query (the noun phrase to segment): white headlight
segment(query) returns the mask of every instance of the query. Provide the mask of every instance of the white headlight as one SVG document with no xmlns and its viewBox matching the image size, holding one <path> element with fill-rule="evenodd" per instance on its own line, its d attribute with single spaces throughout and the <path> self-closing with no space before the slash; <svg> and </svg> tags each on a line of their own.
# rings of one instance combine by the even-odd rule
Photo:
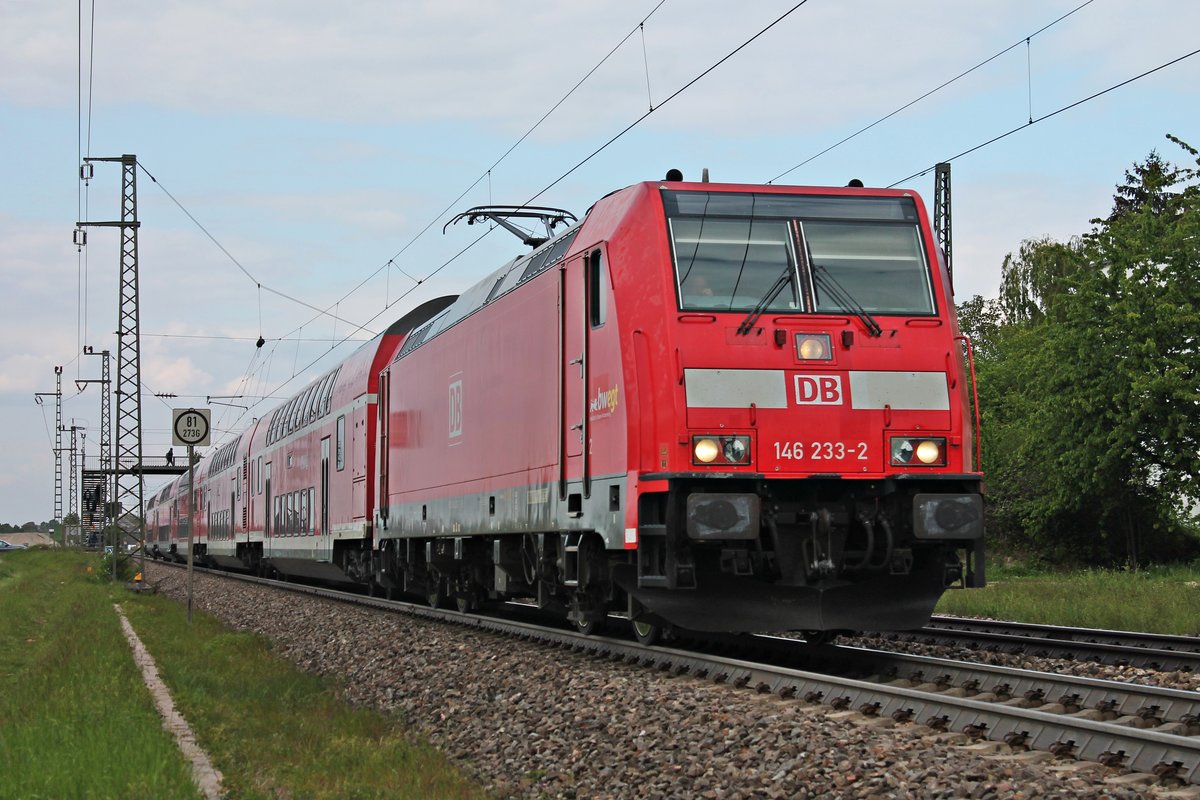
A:
<svg viewBox="0 0 1200 800">
<path fill-rule="evenodd" d="M 832 350 L 830 344 L 830 336 L 826 334 L 797 334 L 796 339 L 797 356 L 801 360 L 832 360 Z"/>
<path fill-rule="evenodd" d="M 709 438 L 702 438 L 695 441 L 694 448 L 694 455 L 696 460 L 702 463 L 711 463 L 716 460 L 721 451 L 716 440 Z"/>
<path fill-rule="evenodd" d="M 919 443 L 916 449 L 916 456 L 919 461 L 924 464 L 933 464 L 938 462 L 941 457 L 941 449 L 936 441 L 932 440 L 924 440 Z"/>
</svg>

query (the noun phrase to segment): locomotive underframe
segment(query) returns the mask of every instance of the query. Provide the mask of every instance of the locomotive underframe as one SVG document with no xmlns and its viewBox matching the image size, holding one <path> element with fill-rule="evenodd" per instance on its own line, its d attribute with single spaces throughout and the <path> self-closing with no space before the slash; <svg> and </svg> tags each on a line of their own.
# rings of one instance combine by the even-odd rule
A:
<svg viewBox="0 0 1200 800">
<path fill-rule="evenodd" d="M 701 630 L 731 631 L 767 628 L 816 630 L 909 628 L 925 624 L 943 590 L 950 585 L 983 586 L 982 506 L 977 475 L 856 480 L 827 477 L 793 480 L 738 479 L 683 476 L 670 479 L 668 491 L 640 497 L 637 572 L 622 568 L 614 570 L 615 581 L 645 608 L 674 624 Z"/>
<path fill-rule="evenodd" d="M 977 475 L 917 479 L 850 480 L 835 478 L 776 480 L 685 475 L 669 479 L 667 491 L 640 495 L 637 550 L 607 550 L 604 535 L 590 531 L 521 532 L 383 539 L 374 554 L 374 583 L 387 591 L 419 595 L 435 604 L 452 599 L 461 610 L 472 610 L 491 600 L 531 598 L 542 608 L 561 612 L 583 629 L 598 625 L 611 613 L 690 629 L 731 631 L 773 629 L 820 630 L 909 628 L 924 624 L 945 587 L 956 584 L 977 586 L 983 583 L 982 516 Z M 937 528 L 934 518 L 953 525 L 953 529 Z"/>
</svg>

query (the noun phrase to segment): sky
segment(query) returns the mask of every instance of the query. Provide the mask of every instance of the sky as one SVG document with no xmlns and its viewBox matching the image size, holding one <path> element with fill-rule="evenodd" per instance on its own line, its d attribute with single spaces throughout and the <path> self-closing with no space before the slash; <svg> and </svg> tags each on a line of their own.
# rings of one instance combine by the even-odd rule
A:
<svg viewBox="0 0 1200 800">
<path fill-rule="evenodd" d="M 980 0 L 776 0 L 616 0 L 598 3 L 463 0 L 239 1 L 134 0 L 72 4 L 0 0 L 0 276 L 8 310 L 0 365 L 0 522 L 49 521 L 54 513 L 54 397 L 54 367 L 63 366 L 63 415 L 92 467 L 99 450 L 101 400 L 98 385 L 74 382 L 100 378 L 100 360 L 81 349 L 116 351 L 120 241 L 116 228 L 91 227 L 82 251 L 71 242 L 76 222 L 120 219 L 121 168 L 99 161 L 89 182 L 79 181 L 81 159 L 137 155 L 143 451 L 150 457 L 166 453 L 172 408 L 210 406 L 218 441 L 239 432 L 421 301 L 463 291 L 525 248 L 505 232 L 447 223 L 453 213 L 485 203 L 549 205 L 581 215 L 605 193 L 679 168 L 688 179 L 752 183 L 902 185 L 933 201 L 932 166 L 1015 129 L 1014 134 L 951 161 L 956 297 L 996 296 L 1004 257 L 1028 238 L 1077 236 L 1110 210 L 1115 184 L 1153 149 L 1176 163 L 1184 159 L 1166 133 L 1200 146 L 1200 54 L 1059 113 L 1054 112 L 1200 48 L 1200 3 L 1177 0 Z M 985 61 L 982 66 L 901 111 L 895 111 Z"/>
</svg>

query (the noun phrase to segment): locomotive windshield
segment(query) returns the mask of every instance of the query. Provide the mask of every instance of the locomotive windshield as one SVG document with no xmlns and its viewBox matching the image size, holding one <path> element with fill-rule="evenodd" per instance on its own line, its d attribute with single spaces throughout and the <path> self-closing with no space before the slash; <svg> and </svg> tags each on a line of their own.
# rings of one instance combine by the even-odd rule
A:
<svg viewBox="0 0 1200 800">
<path fill-rule="evenodd" d="M 921 242 L 915 203 L 908 197 L 893 198 L 664 191 L 681 310 L 734 311 L 756 309 L 771 312 L 847 313 L 860 311 L 889 315 L 927 315 L 935 313 L 930 276 Z M 779 290 L 780 275 L 788 275 L 788 283 Z"/>
</svg>

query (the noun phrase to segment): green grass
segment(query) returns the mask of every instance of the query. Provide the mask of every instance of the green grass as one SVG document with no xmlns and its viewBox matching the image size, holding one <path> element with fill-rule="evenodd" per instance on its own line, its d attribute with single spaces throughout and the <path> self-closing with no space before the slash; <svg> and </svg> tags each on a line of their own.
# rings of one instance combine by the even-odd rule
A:
<svg viewBox="0 0 1200 800">
<path fill-rule="evenodd" d="M 399 720 L 367 710 L 350 708 L 337 698 L 330 682 L 300 672 L 271 655 L 269 642 L 254 634 L 230 631 L 208 616 L 197 613 L 189 627 L 184 606 L 163 598 L 138 598 L 149 602 L 125 603 L 126 613 L 155 658 L 176 702 L 224 776 L 224 786 L 233 798 L 482 798 L 486 796 L 430 746 L 412 741 Z"/>
<path fill-rule="evenodd" d="M 989 569 L 988 586 L 981 590 L 947 591 L 936 609 L 941 614 L 988 617 L 1015 621 L 1200 636 L 1200 565 L 1153 567 L 1135 572 L 1098 570 L 1064 573 L 1014 564 Z"/>
<path fill-rule="evenodd" d="M 97 577 L 98 560 L 81 555 L 31 550 L 0 555 L 0 798 L 199 798 L 172 737 L 164 731 L 122 633 L 112 602 L 124 592 Z"/>
<path fill-rule="evenodd" d="M 95 555 L 31 550 L 0 556 L 0 738 L 0 798 L 198 798 L 174 739 L 165 733 L 122 633 L 113 603 L 118 601 L 153 657 L 182 714 L 224 778 L 223 789 L 230 798 L 485 798 L 485 794 L 430 746 L 410 740 L 400 719 L 349 707 L 337 698 L 334 684 L 300 672 L 272 656 L 269 644 L 258 636 L 230 631 L 205 614 L 195 613 L 189 626 L 184 606 L 167 598 L 133 594 L 102 579 Z"/>
</svg>

